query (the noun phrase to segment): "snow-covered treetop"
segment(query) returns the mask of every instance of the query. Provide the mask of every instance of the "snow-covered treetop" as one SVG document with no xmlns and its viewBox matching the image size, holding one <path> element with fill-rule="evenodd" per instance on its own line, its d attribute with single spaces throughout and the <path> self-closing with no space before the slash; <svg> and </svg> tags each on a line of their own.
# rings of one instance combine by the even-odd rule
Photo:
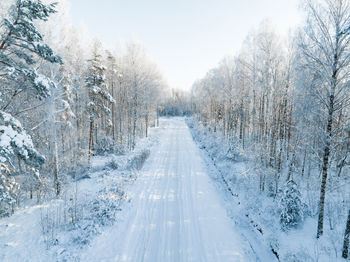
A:
<svg viewBox="0 0 350 262">
<path fill-rule="evenodd" d="M 90 65 L 88 69 L 88 73 L 85 79 L 86 87 L 88 88 L 89 100 L 90 100 L 87 105 L 90 121 L 97 117 L 101 115 L 102 112 L 108 116 L 111 112 L 108 105 L 115 102 L 115 100 L 109 92 L 107 87 L 105 74 L 106 68 L 103 64 L 101 60 L 101 56 L 99 53 L 99 43 L 95 41 L 94 45 L 93 58 L 89 60 Z"/>
<path fill-rule="evenodd" d="M 46 21 L 51 14 L 56 12 L 55 9 L 56 3 L 45 5 L 39 0 L 17 0 L 15 4 L 11 7 L 9 18 L 5 18 L 1 23 L 0 38 L 0 73 L 7 79 L 17 82 L 21 80 L 29 81 L 40 99 L 50 95 L 50 88 L 54 87 L 53 82 L 42 76 L 38 75 L 33 66 L 37 61 L 38 57 L 49 62 L 62 64 L 61 58 L 55 54 L 49 46 L 43 42 L 43 37 L 34 24 L 35 20 L 39 20 Z"/>
</svg>

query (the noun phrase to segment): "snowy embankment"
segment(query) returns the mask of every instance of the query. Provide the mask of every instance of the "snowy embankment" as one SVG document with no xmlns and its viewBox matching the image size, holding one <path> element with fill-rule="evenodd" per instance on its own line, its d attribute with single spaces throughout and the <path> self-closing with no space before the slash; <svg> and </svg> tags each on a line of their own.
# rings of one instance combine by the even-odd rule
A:
<svg viewBox="0 0 350 262">
<path fill-rule="evenodd" d="M 99 234 L 118 221 L 122 210 L 130 199 L 126 189 L 137 179 L 139 171 L 148 157 L 152 146 L 157 143 L 159 129 L 152 128 L 149 138 L 139 139 L 135 150 L 124 155 L 110 155 L 93 157 L 90 170 L 80 174 L 64 186 L 61 197 L 42 204 L 27 206 L 17 211 L 12 217 L 0 219 L 0 261 L 4 262 L 27 261 L 80 261 L 80 252 Z"/>
<path fill-rule="evenodd" d="M 226 192 L 226 204 L 232 218 L 241 230 L 242 234 L 248 241 L 258 257 L 263 253 L 258 248 L 264 246 L 270 250 L 279 261 L 295 262 L 296 261 L 304 262 L 313 261 L 344 261 L 340 256 L 341 252 L 343 232 L 345 222 L 341 221 L 331 231 L 327 225 L 325 235 L 321 238 L 316 240 L 317 217 L 316 212 L 305 213 L 305 219 L 302 225 L 295 229 L 291 229 L 287 231 L 282 230 L 280 222 L 279 196 L 275 197 L 269 196 L 267 192 L 261 192 L 259 189 L 259 176 L 263 173 L 268 176 L 270 172 L 261 167 L 247 152 L 243 152 L 239 147 L 230 147 L 227 140 L 220 135 L 213 133 L 193 119 L 187 119 L 187 123 L 190 128 L 193 138 L 202 150 L 203 156 L 207 161 L 207 167 L 212 170 L 211 174 L 213 179 L 221 190 Z M 314 187 L 304 191 L 303 198 L 307 198 L 310 211 L 312 204 L 315 206 L 318 198 L 318 188 Z M 328 222 L 332 225 L 336 220 Z"/>
</svg>

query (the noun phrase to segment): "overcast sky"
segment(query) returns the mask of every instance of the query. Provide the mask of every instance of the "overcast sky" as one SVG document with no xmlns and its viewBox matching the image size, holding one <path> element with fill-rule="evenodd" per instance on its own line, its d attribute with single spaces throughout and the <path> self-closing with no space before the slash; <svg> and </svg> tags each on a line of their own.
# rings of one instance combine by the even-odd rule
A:
<svg viewBox="0 0 350 262">
<path fill-rule="evenodd" d="M 188 89 L 196 79 L 203 77 L 208 70 L 216 65 L 225 55 L 234 54 L 238 51 L 245 37 L 254 27 L 258 27 L 261 21 L 267 18 L 280 32 L 287 32 L 289 28 L 293 28 L 301 21 L 301 14 L 298 8 L 299 0 L 93 0 L 69 0 L 74 24 L 78 25 L 82 23 L 87 27 L 91 35 L 99 38 L 110 47 L 116 47 L 122 42 L 130 40 L 136 40 L 143 44 L 150 58 L 157 63 L 171 87 Z"/>
</svg>

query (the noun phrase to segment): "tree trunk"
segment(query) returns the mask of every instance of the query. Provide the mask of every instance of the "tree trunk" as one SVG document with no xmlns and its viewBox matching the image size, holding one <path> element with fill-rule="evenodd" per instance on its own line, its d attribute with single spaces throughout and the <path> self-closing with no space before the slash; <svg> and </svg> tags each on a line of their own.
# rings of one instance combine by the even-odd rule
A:
<svg viewBox="0 0 350 262">
<path fill-rule="evenodd" d="M 115 103 L 112 103 L 112 109 L 111 107 L 112 111 L 111 109 L 112 113 L 112 137 L 114 142 L 116 141 L 115 132 L 115 125 L 116 127 L 115 118 Z M 112 81 L 112 97 L 115 98 L 114 89 L 114 85 Z"/>
<path fill-rule="evenodd" d="M 60 183 L 58 177 L 59 170 L 58 161 L 58 149 L 56 139 L 54 142 L 54 174 L 54 184 L 56 192 L 56 196 L 60 195 Z"/>
<path fill-rule="evenodd" d="M 131 149 L 133 150 L 135 147 L 136 136 L 137 122 L 137 106 L 135 103 L 133 111 L 133 115 L 132 118 L 133 116 L 132 129 L 132 138 Z"/>
<path fill-rule="evenodd" d="M 334 101 L 334 90 L 332 87 L 332 93 L 330 96 L 330 100 L 328 114 L 328 119 L 326 136 L 326 142 L 324 150 L 323 162 L 322 169 L 322 178 L 320 194 L 319 212 L 318 223 L 317 234 L 317 238 L 319 238 L 323 233 L 324 211 L 325 202 L 326 188 L 327 178 L 328 172 L 328 168 L 330 152 L 331 141 L 332 133 L 333 115 Z"/>
<path fill-rule="evenodd" d="M 145 134 L 147 138 L 148 136 L 148 131 L 149 119 L 148 114 L 146 114 L 145 119 Z"/>
<path fill-rule="evenodd" d="M 302 165 L 301 176 L 304 176 L 305 171 L 306 157 L 306 148 L 304 151 L 303 164 Z"/>
<path fill-rule="evenodd" d="M 98 144 L 98 124 L 97 124 L 92 128 L 94 128 L 95 142 L 92 138 L 92 150 L 94 151 L 95 148 L 93 147 Z"/>
<path fill-rule="evenodd" d="M 123 140 L 122 125 L 122 110 L 120 110 L 119 115 L 119 140 L 120 144 L 123 144 Z"/>
<path fill-rule="evenodd" d="M 90 163 L 90 161 L 92 152 L 93 142 L 94 125 L 94 121 L 92 120 L 90 120 L 89 140 L 89 144 L 88 159 Z"/>
<path fill-rule="evenodd" d="M 343 248 L 342 253 L 342 257 L 346 259 L 347 258 L 348 258 L 349 239 L 350 231 L 350 210 L 349 208 L 348 215 L 346 226 L 344 237 Z"/>
</svg>

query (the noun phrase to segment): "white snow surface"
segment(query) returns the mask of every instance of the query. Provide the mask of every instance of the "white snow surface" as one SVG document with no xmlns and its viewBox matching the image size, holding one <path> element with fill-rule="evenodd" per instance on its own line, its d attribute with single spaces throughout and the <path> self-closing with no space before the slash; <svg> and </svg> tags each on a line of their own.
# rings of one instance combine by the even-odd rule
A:
<svg viewBox="0 0 350 262">
<path fill-rule="evenodd" d="M 221 261 L 253 261 L 252 257 L 245 241 L 241 239 L 240 234 L 225 210 L 223 200 L 206 171 L 206 167 L 188 129 L 183 119 L 179 118 L 171 119 L 162 119 L 161 126 L 164 130 L 160 138 L 160 145 L 153 150 L 132 190 L 131 195 L 132 202 L 122 221 L 103 233 L 92 242 L 89 248 L 81 257 L 82 261 L 176 261 Z"/>
</svg>

